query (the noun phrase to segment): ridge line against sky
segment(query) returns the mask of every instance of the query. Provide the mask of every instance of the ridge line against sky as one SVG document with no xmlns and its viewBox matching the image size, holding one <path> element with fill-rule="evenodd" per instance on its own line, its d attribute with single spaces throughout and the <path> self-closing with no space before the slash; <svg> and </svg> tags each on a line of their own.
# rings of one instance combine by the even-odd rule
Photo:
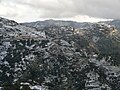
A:
<svg viewBox="0 0 120 90">
<path fill-rule="evenodd" d="M 112 1 L 108 0 L 0 0 L 0 16 L 3 17 L 10 19 L 12 19 L 18 22 L 23 22 L 36 21 L 49 19 L 62 20 L 69 20 L 81 22 L 94 22 L 110 20 L 115 19 L 120 19 L 120 11 L 119 13 L 120 5 L 120 0 L 116 0 Z"/>
</svg>

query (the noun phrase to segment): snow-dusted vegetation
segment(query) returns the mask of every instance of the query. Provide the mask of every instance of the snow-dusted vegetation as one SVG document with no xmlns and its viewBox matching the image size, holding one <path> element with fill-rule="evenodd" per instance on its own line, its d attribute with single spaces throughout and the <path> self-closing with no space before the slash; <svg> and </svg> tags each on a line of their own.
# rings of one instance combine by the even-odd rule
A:
<svg viewBox="0 0 120 90">
<path fill-rule="evenodd" d="M 120 66 L 120 31 L 116 29 L 112 26 L 107 24 L 99 23 L 93 23 L 95 24 L 90 23 L 86 24 L 87 23 L 81 23 L 83 24 L 78 23 L 79 26 L 75 27 L 73 26 L 69 26 L 69 22 L 66 21 L 66 25 L 59 23 L 51 25 L 49 22 L 49 25 L 45 26 L 37 22 L 37 24 L 33 23 L 20 24 L 16 22 L 6 19 L 0 17 L 0 90 L 120 90 Z"/>
</svg>

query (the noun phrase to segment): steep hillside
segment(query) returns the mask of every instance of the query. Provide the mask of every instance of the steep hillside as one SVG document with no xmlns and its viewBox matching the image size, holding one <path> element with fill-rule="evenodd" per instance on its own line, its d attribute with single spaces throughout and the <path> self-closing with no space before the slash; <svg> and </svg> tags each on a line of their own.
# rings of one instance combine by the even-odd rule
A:
<svg viewBox="0 0 120 90">
<path fill-rule="evenodd" d="M 85 26 L 85 28 L 76 28 L 65 24 L 61 25 L 52 25 L 48 26 L 46 25 L 40 29 L 39 24 L 37 26 L 32 24 L 26 25 L 28 26 L 6 19 L 0 17 L 0 84 L 1 90 L 120 90 L 120 67 L 119 69 L 120 62 L 120 58 L 119 60 L 120 54 L 119 52 L 120 48 L 120 32 L 112 26 L 105 24 L 92 24 L 89 26 Z"/>
</svg>

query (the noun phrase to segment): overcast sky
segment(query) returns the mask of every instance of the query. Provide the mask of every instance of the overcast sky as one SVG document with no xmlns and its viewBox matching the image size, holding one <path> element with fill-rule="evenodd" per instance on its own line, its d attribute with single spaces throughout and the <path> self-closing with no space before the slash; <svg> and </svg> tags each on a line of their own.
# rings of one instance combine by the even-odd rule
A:
<svg viewBox="0 0 120 90">
<path fill-rule="evenodd" d="M 0 0 L 0 15 L 1 17 L 5 17 L 11 19 L 13 19 L 19 22 L 32 21 L 47 19 L 52 19 L 50 18 L 57 19 L 73 20 L 78 21 L 89 21 L 93 22 L 101 20 L 112 19 L 120 19 L 120 0 Z"/>
</svg>

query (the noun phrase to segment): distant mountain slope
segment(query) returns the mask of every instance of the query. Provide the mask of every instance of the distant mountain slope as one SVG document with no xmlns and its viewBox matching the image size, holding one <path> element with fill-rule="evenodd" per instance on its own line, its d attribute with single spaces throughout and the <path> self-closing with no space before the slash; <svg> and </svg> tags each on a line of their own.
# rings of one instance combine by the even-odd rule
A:
<svg viewBox="0 0 120 90">
<path fill-rule="evenodd" d="M 70 26 L 76 28 L 90 28 L 91 26 L 92 24 L 93 26 L 93 23 L 83 22 L 67 21 L 57 20 L 55 20 L 49 19 L 51 20 L 40 21 L 32 22 L 24 23 L 24 25 L 29 26 L 36 27 L 40 29 L 43 29 L 44 27 L 57 26 Z M 120 29 L 120 20 L 116 20 L 118 19 L 110 21 L 103 21 L 98 23 L 104 23 L 115 26 L 115 29 L 116 27 L 119 31 Z"/>
<path fill-rule="evenodd" d="M 46 27 L 55 26 L 67 26 L 77 28 L 85 28 L 90 27 L 92 23 L 88 23 L 86 22 L 82 23 L 73 21 L 66 21 L 58 20 L 54 20 L 50 19 L 51 20 L 40 21 L 28 23 L 30 22 L 27 23 L 24 23 L 24 25 L 29 26 L 36 27 L 40 29 L 42 29 Z"/>
<path fill-rule="evenodd" d="M 106 21 L 102 23 L 107 23 L 107 24 L 115 26 L 115 29 L 116 27 L 119 31 L 120 29 L 120 20 L 114 20 L 110 21 Z"/>
<path fill-rule="evenodd" d="M 20 24 L 14 21 L 3 18 L 0 18 L 0 89 L 3 90 L 120 90 L 120 52 L 120 31 L 111 26 L 107 24 L 95 23 L 80 24 L 80 27 L 69 23 L 74 23 L 74 22 L 56 21 L 51 20 L 45 21 L 35 24 L 36 23 Z"/>
</svg>

